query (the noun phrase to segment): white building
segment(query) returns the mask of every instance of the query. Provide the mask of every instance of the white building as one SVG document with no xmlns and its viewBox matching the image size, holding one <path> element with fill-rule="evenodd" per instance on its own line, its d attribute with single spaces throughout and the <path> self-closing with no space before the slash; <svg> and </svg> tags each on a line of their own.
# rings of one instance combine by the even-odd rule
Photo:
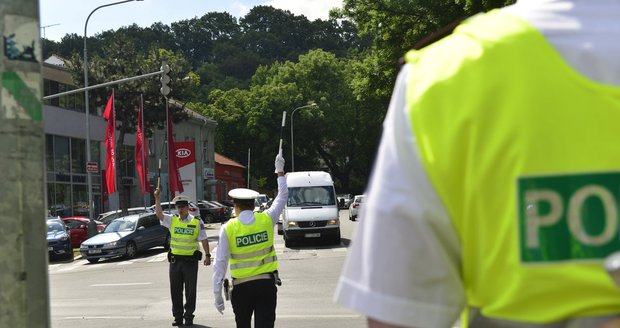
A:
<svg viewBox="0 0 620 328">
<path fill-rule="evenodd" d="M 75 215 L 88 215 L 88 202 L 86 162 L 86 120 L 84 112 L 84 92 L 79 92 L 71 95 L 45 100 L 43 118 L 46 146 L 47 203 L 52 215 L 68 216 Z M 190 116 L 189 120 L 174 125 L 174 138 L 176 142 L 185 141 L 195 142 L 194 152 L 196 160 L 194 181 L 196 190 L 186 190 L 186 193 L 194 194 L 197 199 L 211 199 L 215 194 L 215 186 L 204 183 L 203 177 L 206 172 L 213 172 L 215 166 L 214 155 L 214 134 L 217 123 L 189 109 L 185 109 Z M 91 108 L 90 122 L 91 162 L 97 162 L 98 173 L 91 173 L 92 191 L 94 206 L 94 214 L 119 208 L 118 192 L 108 196 L 102 193 L 101 169 L 105 169 L 105 148 L 103 144 L 107 122 L 101 117 L 103 108 Z M 124 188 L 129 207 L 152 205 L 152 196 L 142 196 L 134 161 L 135 135 L 126 135 L 123 142 L 124 148 L 117 156 L 117 170 L 122 171 L 122 178 L 117 183 L 117 188 Z M 46 60 L 42 66 L 44 96 L 75 89 L 70 74 L 64 65 L 64 59 L 53 56 Z M 165 146 L 165 130 L 157 130 L 147 141 L 149 149 L 149 173 L 151 185 L 155 184 L 159 159 L 162 159 L 161 181 L 163 194 L 162 201 L 171 197 L 167 194 L 168 187 L 167 160 Z"/>
</svg>

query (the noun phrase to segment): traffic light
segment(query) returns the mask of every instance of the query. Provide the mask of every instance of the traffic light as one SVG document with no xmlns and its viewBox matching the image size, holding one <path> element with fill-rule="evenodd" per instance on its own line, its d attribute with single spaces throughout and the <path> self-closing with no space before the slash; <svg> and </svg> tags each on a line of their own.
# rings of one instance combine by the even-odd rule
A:
<svg viewBox="0 0 620 328">
<path fill-rule="evenodd" d="M 169 75 L 170 71 L 170 68 L 167 62 L 163 61 L 160 70 L 162 71 L 160 79 L 160 93 L 165 97 L 170 93 L 171 89 L 169 85 L 171 79 Z"/>
</svg>

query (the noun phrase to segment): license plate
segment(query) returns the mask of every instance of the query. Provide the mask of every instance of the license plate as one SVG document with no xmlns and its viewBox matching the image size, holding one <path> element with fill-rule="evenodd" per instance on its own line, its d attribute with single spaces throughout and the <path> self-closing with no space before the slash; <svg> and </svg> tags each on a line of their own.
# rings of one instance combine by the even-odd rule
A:
<svg viewBox="0 0 620 328">
<path fill-rule="evenodd" d="M 101 253 L 101 250 L 99 249 L 92 249 L 94 250 L 89 250 L 88 253 L 90 254 L 94 254 Z"/>
<path fill-rule="evenodd" d="M 48 247 L 48 251 L 52 251 L 53 249 L 53 247 Z"/>
<path fill-rule="evenodd" d="M 315 238 L 320 237 L 320 233 L 308 233 L 304 235 L 306 236 L 304 237 L 309 238 Z"/>
</svg>

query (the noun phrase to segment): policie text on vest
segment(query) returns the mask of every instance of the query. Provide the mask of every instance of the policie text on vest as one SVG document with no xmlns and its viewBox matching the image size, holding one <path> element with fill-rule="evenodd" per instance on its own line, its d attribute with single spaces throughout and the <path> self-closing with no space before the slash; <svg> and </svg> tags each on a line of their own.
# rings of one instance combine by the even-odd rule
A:
<svg viewBox="0 0 620 328">
<path fill-rule="evenodd" d="M 522 263 L 535 263 L 579 260 L 596 260 L 603 259 L 620 248 L 620 232 L 618 228 L 620 199 L 620 172 L 599 173 L 518 178 L 519 239 Z"/>
</svg>

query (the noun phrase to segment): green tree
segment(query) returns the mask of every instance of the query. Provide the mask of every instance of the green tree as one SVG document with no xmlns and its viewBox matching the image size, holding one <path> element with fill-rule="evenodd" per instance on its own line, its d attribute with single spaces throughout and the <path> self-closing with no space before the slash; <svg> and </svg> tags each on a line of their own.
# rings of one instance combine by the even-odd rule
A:
<svg viewBox="0 0 620 328">
<path fill-rule="evenodd" d="M 190 66 L 186 59 L 167 50 L 153 48 L 148 51 L 146 57 L 135 46 L 131 38 L 123 33 L 114 33 L 105 38 L 102 49 L 102 55 L 89 56 L 89 85 L 94 85 L 102 83 L 141 75 L 159 70 L 162 60 L 168 61 L 173 73 L 171 85 L 173 90 L 169 97 L 182 99 L 191 93 L 190 88 L 198 83 L 198 79 L 196 75 L 190 72 Z M 144 97 L 145 133 L 150 134 L 151 129 L 164 127 L 165 121 L 165 106 L 164 99 L 159 92 L 158 76 L 145 79 L 135 80 L 115 85 L 115 110 L 117 134 L 116 154 L 121 154 L 122 141 L 126 134 L 135 133 L 137 125 L 137 111 L 140 93 Z M 90 90 L 91 112 L 96 114 L 95 107 L 104 108 L 111 93 L 110 87 Z M 73 54 L 71 70 L 76 85 L 83 86 L 83 63 L 79 55 Z M 188 117 L 180 108 L 171 107 L 171 113 L 173 120 L 177 122 Z M 119 188 L 119 198 L 121 202 L 121 209 L 125 210 L 127 206 L 123 188 Z M 117 170 L 117 175 L 123 173 Z M 119 176 L 116 181 L 121 181 Z"/>
<path fill-rule="evenodd" d="M 294 109 L 315 102 L 317 107 L 297 110 L 294 119 L 295 170 L 326 169 L 331 172 L 342 190 L 350 190 L 350 174 L 359 165 L 358 158 L 369 159 L 369 139 L 358 137 L 360 132 L 377 135 L 378 119 L 367 119 L 373 111 L 364 107 L 355 97 L 353 84 L 355 61 L 337 58 L 334 54 L 317 49 L 299 56 L 298 62 L 277 62 L 269 66 L 260 66 L 253 78 L 249 90 L 215 90 L 210 94 L 213 103 L 196 109 L 219 121 L 215 148 L 219 152 L 224 152 L 233 159 L 246 164 L 247 149 L 252 148 L 251 176 L 258 180 L 273 173 L 273 158 L 277 150 L 282 113 L 287 110 L 284 150 L 284 155 L 290 170 L 290 116 Z M 365 182 L 365 178 L 358 178 L 353 180 Z M 357 184 L 356 189 L 364 188 Z"/>
</svg>

